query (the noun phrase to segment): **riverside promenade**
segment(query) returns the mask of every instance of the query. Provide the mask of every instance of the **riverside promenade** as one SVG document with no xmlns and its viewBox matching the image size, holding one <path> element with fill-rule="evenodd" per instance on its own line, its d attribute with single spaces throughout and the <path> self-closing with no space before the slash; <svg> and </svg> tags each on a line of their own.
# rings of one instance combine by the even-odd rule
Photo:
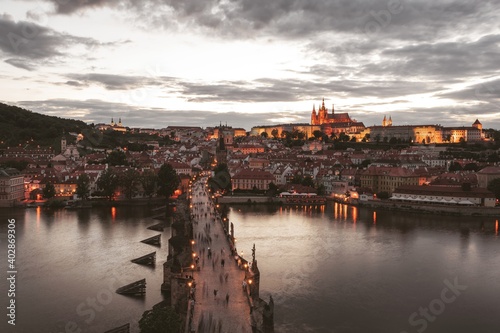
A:
<svg viewBox="0 0 500 333">
<path fill-rule="evenodd" d="M 250 306 L 246 294 L 243 290 L 242 285 L 245 275 L 244 271 L 239 269 L 231 253 L 227 239 L 214 206 L 208 195 L 204 181 L 199 181 L 192 186 L 191 213 L 194 217 L 193 222 L 193 232 L 195 241 L 193 248 L 195 255 L 199 257 L 197 265 L 198 269 L 194 273 L 194 279 L 196 283 L 194 311 L 192 320 L 193 326 L 191 332 L 202 333 L 251 333 L 250 314 Z"/>
</svg>

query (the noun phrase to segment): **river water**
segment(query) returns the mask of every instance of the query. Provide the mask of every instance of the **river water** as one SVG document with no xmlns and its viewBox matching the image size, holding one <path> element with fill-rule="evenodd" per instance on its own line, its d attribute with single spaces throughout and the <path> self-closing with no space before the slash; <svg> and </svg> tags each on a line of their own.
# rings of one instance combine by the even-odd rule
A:
<svg viewBox="0 0 500 333">
<path fill-rule="evenodd" d="M 476 332 L 489 333 L 500 332 L 500 241 L 498 233 L 498 221 L 494 218 L 448 217 L 362 209 L 335 204 L 324 209 L 253 207 L 232 207 L 229 220 L 235 224 L 238 251 L 249 257 L 252 245 L 256 243 L 256 256 L 261 273 L 261 298 L 266 299 L 271 293 L 275 301 L 275 320 L 277 332 L 319 332 L 354 333 L 375 332 L 386 333 L 437 332 L 441 333 Z"/>
<path fill-rule="evenodd" d="M 463 218 L 376 211 L 334 204 L 323 208 L 280 208 L 260 206 L 235 206 L 230 209 L 229 218 L 234 224 L 238 251 L 250 259 L 252 244 L 256 244 L 256 256 L 261 273 L 261 297 L 267 299 L 272 293 L 275 303 L 275 332 L 395 332 L 472 332 L 497 333 L 500 329 L 500 243 L 497 220 L 493 218 Z M 151 211 L 141 207 L 121 207 L 77 211 L 65 210 L 48 211 L 42 209 L 0 210 L 0 257 L 6 258 L 7 219 L 16 219 L 17 246 L 16 317 L 15 329 L 6 323 L 5 316 L 0 326 L 0 332 L 38 332 L 43 333 L 100 332 L 131 322 L 133 332 L 138 332 L 137 322 L 144 311 L 161 301 L 162 264 L 166 259 L 170 228 L 163 232 L 161 248 L 143 244 L 141 240 L 159 233 L 146 228 L 158 222 L 149 218 Z M 135 298 L 114 294 L 118 287 L 146 277 L 147 292 L 145 297 Z M 129 260 L 157 250 L 157 265 L 154 269 L 134 264 Z M 0 282 L 2 309 L 7 307 L 6 278 Z M 2 258 L 0 270 L 7 272 L 6 260 Z"/>
<path fill-rule="evenodd" d="M 102 332 L 131 322 L 133 332 L 138 332 L 138 322 L 143 312 L 162 300 L 160 289 L 163 278 L 162 264 L 167 258 L 167 239 L 171 236 L 169 227 L 163 232 L 161 248 L 145 244 L 139 241 L 160 233 L 146 228 L 159 222 L 147 217 L 152 215 L 149 209 L 141 207 L 128 208 L 122 207 L 87 210 L 45 210 L 40 208 L 21 210 L 0 210 L 2 271 L 7 272 L 5 265 L 6 251 L 5 236 L 8 218 L 16 220 L 17 247 L 16 325 L 14 330 L 4 319 L 0 325 L 0 332 L 53 333 Z M 147 289 L 145 297 L 134 298 L 116 294 L 115 290 L 120 287 L 146 277 Z M 133 264 L 130 260 L 152 252 L 157 251 L 157 264 L 155 268 Z M 7 303 L 5 279 L 2 279 L 1 290 L 2 309 L 6 309 Z"/>
</svg>

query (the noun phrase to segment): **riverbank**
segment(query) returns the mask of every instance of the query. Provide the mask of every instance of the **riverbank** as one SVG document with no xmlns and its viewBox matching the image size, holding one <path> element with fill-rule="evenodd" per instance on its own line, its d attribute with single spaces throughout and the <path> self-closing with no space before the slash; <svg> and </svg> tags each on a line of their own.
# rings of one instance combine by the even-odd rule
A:
<svg viewBox="0 0 500 333">
<path fill-rule="evenodd" d="M 263 196 L 224 196 L 218 198 L 217 201 L 220 204 L 273 204 L 280 205 L 284 203 L 284 199 L 283 198 Z"/>
<path fill-rule="evenodd" d="M 159 197 L 153 198 L 144 198 L 128 199 L 110 200 L 88 200 L 84 202 L 80 201 L 54 200 L 55 199 L 47 200 L 42 200 L 23 202 L 15 205 L 16 208 L 34 208 L 38 207 L 55 208 L 80 209 L 84 209 L 96 207 L 114 207 L 137 206 L 149 206 L 166 205 L 167 201 L 165 198 Z M 11 207 L 1 207 L 4 208 L 13 208 Z"/>
<path fill-rule="evenodd" d="M 343 204 L 388 210 L 399 211 L 404 211 L 422 214 L 431 214 L 457 216 L 500 216 L 500 207 L 488 207 L 466 206 L 449 206 L 419 203 L 415 204 L 397 202 L 386 200 L 350 201 L 349 202 L 333 200 L 331 197 L 326 201 L 338 202 Z M 223 204 L 254 205 L 254 204 L 263 205 L 286 205 L 286 198 L 251 196 L 226 196 L 218 198 L 218 203 Z"/>
<path fill-rule="evenodd" d="M 413 213 L 426 214 L 450 215 L 453 216 L 500 216 L 500 207 L 482 207 L 460 206 L 444 206 L 420 203 L 419 204 L 403 203 L 386 200 L 370 200 L 366 201 L 361 201 L 348 203 L 356 206 L 374 208 L 389 210 L 415 212 Z"/>
</svg>

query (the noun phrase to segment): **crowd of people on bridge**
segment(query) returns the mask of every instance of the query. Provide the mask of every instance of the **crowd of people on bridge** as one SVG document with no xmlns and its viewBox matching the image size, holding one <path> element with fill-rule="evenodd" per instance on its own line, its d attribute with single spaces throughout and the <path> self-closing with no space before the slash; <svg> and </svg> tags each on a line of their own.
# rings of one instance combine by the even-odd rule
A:
<svg viewBox="0 0 500 333">
<path fill-rule="evenodd" d="M 193 234 L 195 241 L 193 245 L 193 251 L 197 250 L 194 256 L 198 270 L 205 270 L 205 262 L 211 262 L 213 274 L 219 273 L 219 285 L 215 285 L 209 286 L 209 281 L 203 281 L 202 291 L 198 296 L 202 298 L 199 302 L 206 305 L 210 303 L 209 290 L 213 290 L 213 301 L 216 306 L 223 306 L 228 307 L 230 299 L 230 279 L 231 275 L 226 269 L 226 247 L 215 240 L 219 240 L 219 231 L 221 226 L 215 223 L 221 221 L 214 204 L 209 198 L 206 188 L 201 181 L 194 185 L 192 192 L 191 215 L 194 229 Z M 207 316 L 203 310 L 198 321 L 198 332 L 222 332 L 222 326 L 224 322 L 220 318 L 216 319 L 211 311 Z M 227 252 L 228 259 L 234 258 L 234 249 Z M 196 292 L 194 292 L 191 298 L 192 306 L 196 306 L 195 297 Z M 222 296 L 225 292 L 225 297 L 219 298 L 221 294 L 218 290 L 222 290 Z M 220 247 L 220 252 L 216 251 L 215 247 Z M 212 277 L 211 281 L 212 285 L 214 280 Z"/>
</svg>

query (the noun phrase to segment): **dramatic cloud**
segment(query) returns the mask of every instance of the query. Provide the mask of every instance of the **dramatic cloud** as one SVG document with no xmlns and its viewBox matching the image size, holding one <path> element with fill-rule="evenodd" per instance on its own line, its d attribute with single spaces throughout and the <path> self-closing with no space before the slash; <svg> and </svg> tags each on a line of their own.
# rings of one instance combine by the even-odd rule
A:
<svg viewBox="0 0 500 333">
<path fill-rule="evenodd" d="M 220 122 L 227 123 L 234 127 L 242 127 L 250 131 L 250 127 L 265 124 L 281 122 L 308 122 L 311 114 L 307 113 L 281 112 L 264 114 L 247 114 L 236 112 L 215 112 L 195 110 L 171 110 L 156 108 L 140 108 L 121 103 L 112 103 L 102 100 L 89 100 L 79 101 L 63 99 L 53 99 L 42 101 L 20 101 L 18 106 L 48 115 L 66 118 L 74 118 L 89 123 L 109 123 L 111 119 L 121 118 L 124 126 L 150 128 L 163 128 L 169 126 L 217 126 Z"/>
<path fill-rule="evenodd" d="M 310 107 L 324 97 L 330 109 L 333 103 L 340 112 L 347 112 L 367 125 L 379 124 L 385 113 L 401 123 L 417 122 L 467 124 L 475 117 L 481 117 L 486 127 L 497 124 L 500 95 L 499 83 L 500 29 L 497 22 L 500 8 L 495 0 L 403 1 L 399 0 L 180 0 L 28 0 L 21 2 L 23 10 L 0 16 L 0 62 L 10 70 L 2 82 L 15 81 L 16 98 L 7 93 L 2 99 L 23 100 L 24 89 L 16 78 L 22 75 L 29 75 L 24 82 L 42 103 L 36 109 L 54 113 L 56 105 L 75 111 L 82 110 L 93 118 L 110 114 L 108 108 L 125 112 L 130 120 L 145 124 L 144 116 L 135 116 L 134 112 L 158 119 L 167 114 L 175 121 L 204 125 L 213 116 L 222 114 L 246 127 L 257 124 L 309 120 Z M 164 70 L 160 73 L 148 73 L 143 64 L 160 64 Z M 39 68 L 51 68 L 50 73 Z M 66 99 L 57 99 L 63 93 Z M 196 111 L 172 111 L 184 109 Z"/>
<path fill-rule="evenodd" d="M 35 69 L 38 65 L 55 63 L 57 58 L 63 58 L 68 55 L 68 50 L 73 47 L 80 46 L 89 52 L 94 51 L 100 47 L 112 47 L 118 45 L 129 43 L 130 41 L 124 40 L 109 42 L 101 42 L 93 38 L 75 36 L 70 34 L 59 32 L 55 30 L 32 22 L 24 21 L 14 21 L 7 13 L 0 16 L 0 55 L 9 56 L 14 56 L 15 58 L 5 60 L 5 62 L 19 68 L 30 70 Z M 28 16 L 35 17 L 35 13 L 28 13 Z"/>
<path fill-rule="evenodd" d="M 159 85 L 163 83 L 163 80 L 159 80 L 156 78 L 109 74 L 91 73 L 89 74 L 68 74 L 67 78 L 72 79 L 66 84 L 76 86 L 84 86 L 92 83 L 96 83 L 102 85 L 107 89 L 112 90 L 123 90 L 139 88 L 150 85 Z"/>
<path fill-rule="evenodd" d="M 64 36 L 52 30 L 30 22 L 22 21 L 15 22 L 7 15 L 0 16 L 0 50 L 5 54 L 32 59 L 38 59 L 59 56 L 63 54 L 58 50 L 70 43 L 66 37 L 73 38 L 69 36 Z"/>
<path fill-rule="evenodd" d="M 13 66 L 30 71 L 34 70 L 37 67 L 31 63 L 27 60 L 16 58 L 5 59 L 5 63 L 7 63 Z"/>
</svg>

